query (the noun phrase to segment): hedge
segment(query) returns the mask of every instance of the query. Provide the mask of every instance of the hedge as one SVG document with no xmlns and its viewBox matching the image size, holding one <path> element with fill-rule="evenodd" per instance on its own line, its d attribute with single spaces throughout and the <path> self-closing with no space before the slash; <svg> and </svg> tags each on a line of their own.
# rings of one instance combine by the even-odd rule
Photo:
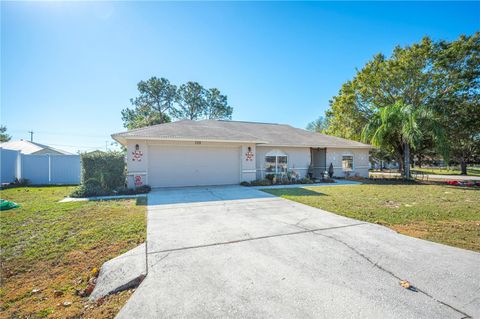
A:
<svg viewBox="0 0 480 319">
<path fill-rule="evenodd" d="M 145 194 L 151 191 L 150 186 L 146 185 L 141 186 L 136 188 L 128 188 L 124 187 L 111 191 L 107 191 L 96 187 L 91 185 L 89 186 L 81 185 L 75 189 L 70 195 L 70 197 L 78 198 L 93 197 L 101 196 L 120 195 L 128 195 Z"/>
<path fill-rule="evenodd" d="M 126 179 L 126 174 L 124 154 L 119 152 L 93 152 L 89 153 L 81 154 L 82 176 L 81 184 L 85 185 L 97 181 L 100 188 L 109 191 L 119 188 L 125 187 Z"/>
</svg>

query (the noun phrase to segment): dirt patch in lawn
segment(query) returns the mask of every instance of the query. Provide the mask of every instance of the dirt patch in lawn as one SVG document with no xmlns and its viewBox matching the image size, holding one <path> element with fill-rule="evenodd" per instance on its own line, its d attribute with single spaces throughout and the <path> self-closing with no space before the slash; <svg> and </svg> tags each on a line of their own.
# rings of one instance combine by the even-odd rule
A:
<svg viewBox="0 0 480 319">
<path fill-rule="evenodd" d="M 128 249 L 130 245 L 123 243 L 105 246 L 100 243 L 98 247 L 83 251 L 79 250 L 70 252 L 61 259 L 45 262 L 40 262 L 32 266 L 30 271 L 15 274 L 15 264 L 7 264 L 5 268 L 2 286 L 2 293 L 0 307 L 2 311 L 1 317 L 8 318 L 97 318 L 113 318 L 124 303 L 128 299 L 129 293 L 125 292 L 118 295 L 108 297 L 98 303 L 90 303 L 87 298 L 79 296 L 79 292 L 86 288 L 89 280 L 92 276 L 92 267 L 100 267 L 104 261 L 122 253 Z"/>
<path fill-rule="evenodd" d="M 480 221 L 464 221 L 455 220 L 451 221 L 441 221 L 434 223 L 420 222 L 403 225 L 392 225 L 389 227 L 402 234 L 428 240 L 475 251 L 480 251 L 480 243 L 477 238 L 480 238 Z"/>
<path fill-rule="evenodd" d="M 94 268 L 100 269 L 103 263 L 137 246 L 145 241 L 146 231 L 146 206 L 136 206 L 135 200 L 59 203 L 58 200 L 69 194 L 73 187 L 34 187 L 3 190 L 2 197 L 19 203 L 21 208 L 0 212 L 0 240 L 2 255 L 1 263 L 0 318 L 113 318 L 132 292 L 127 291 L 106 298 L 97 303 L 90 303 L 87 296 L 81 296 L 80 292 L 86 289 L 89 281 L 94 275 Z"/>
</svg>

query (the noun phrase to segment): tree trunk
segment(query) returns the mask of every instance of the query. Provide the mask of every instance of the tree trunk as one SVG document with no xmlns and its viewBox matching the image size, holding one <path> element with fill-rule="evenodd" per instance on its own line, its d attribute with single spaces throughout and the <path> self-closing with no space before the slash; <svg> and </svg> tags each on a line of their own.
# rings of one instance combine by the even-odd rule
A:
<svg viewBox="0 0 480 319">
<path fill-rule="evenodd" d="M 461 163 L 461 175 L 467 175 L 467 165 L 464 159 L 462 158 L 460 165 Z"/>
<path fill-rule="evenodd" d="M 410 148 L 409 144 L 405 142 L 404 145 L 404 161 L 405 159 L 404 168 L 404 178 L 409 179 L 411 178 L 410 169 Z"/>
<path fill-rule="evenodd" d="M 399 172 L 403 175 L 403 169 L 404 165 L 403 158 L 401 154 L 399 154 L 397 158 L 397 160 L 399 168 Z"/>
</svg>

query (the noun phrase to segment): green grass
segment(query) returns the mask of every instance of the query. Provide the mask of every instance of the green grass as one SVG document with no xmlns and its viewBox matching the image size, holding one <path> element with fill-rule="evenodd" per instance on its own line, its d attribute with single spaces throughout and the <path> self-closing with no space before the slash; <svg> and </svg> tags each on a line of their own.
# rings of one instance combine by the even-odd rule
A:
<svg viewBox="0 0 480 319">
<path fill-rule="evenodd" d="M 107 244 L 114 241 L 141 242 L 145 235 L 145 215 L 141 213 L 126 201 L 82 202 L 58 203 L 58 200 L 70 193 L 73 188 L 69 187 L 41 187 L 39 188 L 15 188 L 1 191 L 1 198 L 14 201 L 20 204 L 21 208 L 1 212 L 0 219 L 0 245 L 2 249 L 2 257 L 5 262 L 14 259 L 28 263 L 39 259 L 46 260 L 60 257 L 67 252 L 76 249 L 88 249 L 100 243 Z"/>
<path fill-rule="evenodd" d="M 412 168 L 412 170 L 420 171 L 426 173 L 434 175 L 460 175 L 461 171 L 459 170 L 443 168 Z M 479 176 L 480 178 L 480 168 L 476 168 L 471 167 L 467 168 L 467 175 L 474 176 Z"/>
<path fill-rule="evenodd" d="M 1 198 L 13 201 L 21 205 L 20 208 L 0 212 L 0 244 L 2 252 L 2 299 L 0 310 L 5 310 L 9 317 L 66 317 L 84 315 L 83 299 L 75 295 L 75 290 L 85 288 L 91 269 L 100 266 L 106 261 L 144 242 L 146 234 L 146 206 L 137 206 L 135 200 L 101 201 L 59 203 L 58 201 L 73 191 L 74 187 L 61 187 L 32 187 L 14 188 L 1 191 Z M 60 301 L 53 297 L 53 289 L 65 292 L 62 298 L 75 303 L 69 307 L 56 307 Z M 41 292 L 34 294 L 30 292 L 37 287 Z M 40 296 L 46 300 L 39 301 Z"/>
<path fill-rule="evenodd" d="M 480 189 L 472 189 L 443 185 L 410 184 L 396 183 L 368 183 L 370 184 L 326 187 L 311 187 L 284 189 L 267 189 L 266 192 L 311 206 L 321 208 L 334 213 L 364 221 L 382 224 L 405 234 L 433 241 L 463 248 L 480 251 Z"/>
</svg>

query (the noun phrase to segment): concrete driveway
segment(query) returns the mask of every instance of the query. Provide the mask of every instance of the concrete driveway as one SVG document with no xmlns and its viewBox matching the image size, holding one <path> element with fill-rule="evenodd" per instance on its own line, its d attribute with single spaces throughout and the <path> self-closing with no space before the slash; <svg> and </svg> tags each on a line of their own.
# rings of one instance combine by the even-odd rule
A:
<svg viewBox="0 0 480 319">
<path fill-rule="evenodd" d="M 254 189 L 237 186 L 153 190 L 149 195 L 147 247 L 148 275 L 118 315 L 118 318 L 386 318 L 457 318 L 480 317 L 480 254 L 400 235 L 391 230 L 377 225 L 361 222 L 273 196 Z M 408 290 L 400 286 L 399 280 L 408 280 L 415 288 Z"/>
</svg>

